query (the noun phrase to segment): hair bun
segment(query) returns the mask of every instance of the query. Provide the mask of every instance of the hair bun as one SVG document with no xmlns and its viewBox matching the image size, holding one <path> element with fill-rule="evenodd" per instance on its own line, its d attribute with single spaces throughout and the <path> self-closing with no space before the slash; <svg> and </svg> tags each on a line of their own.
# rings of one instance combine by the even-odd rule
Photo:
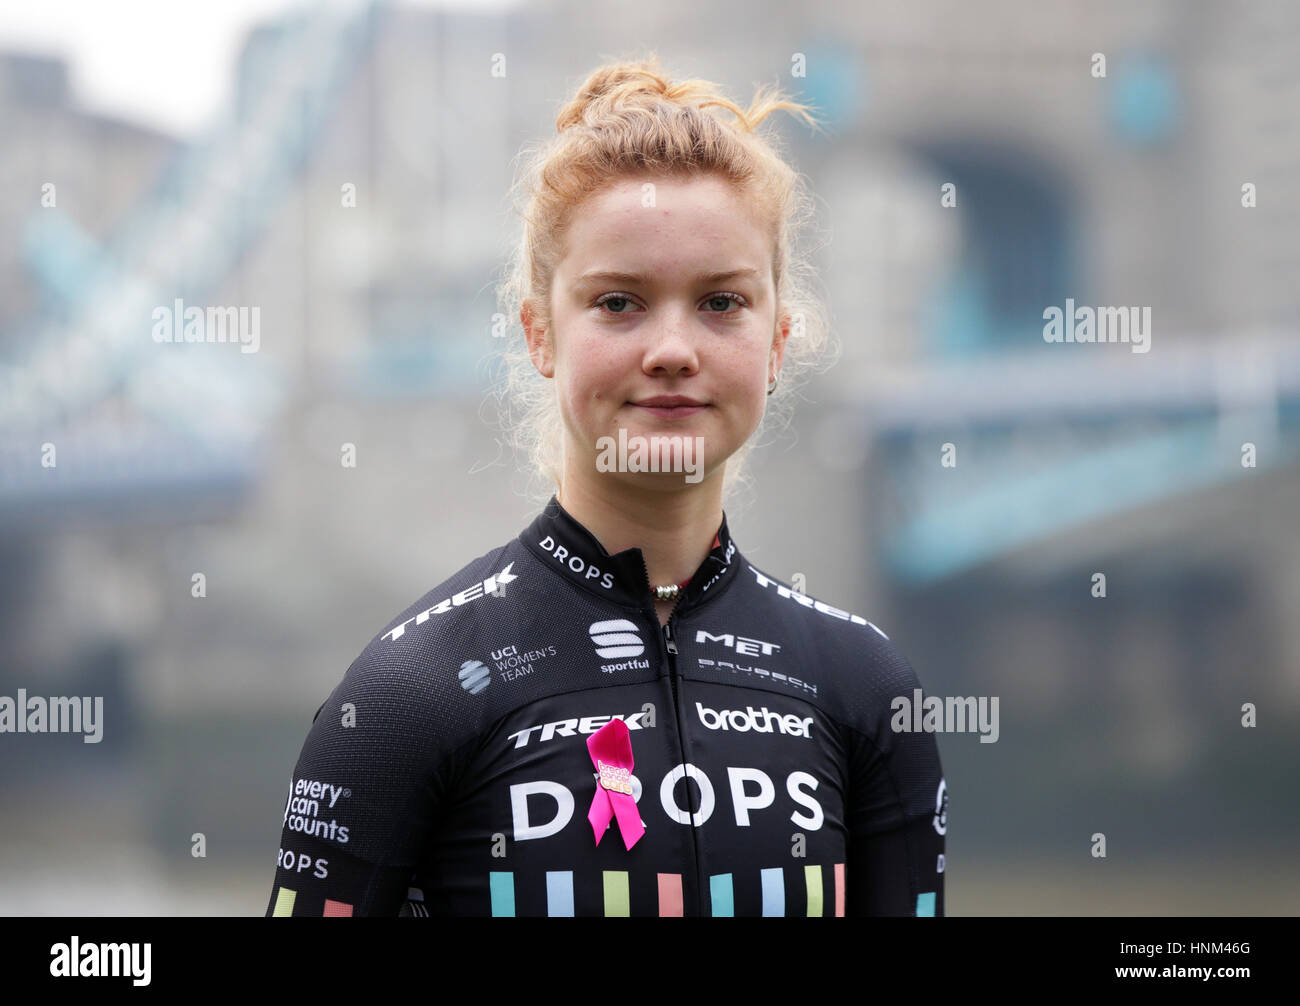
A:
<svg viewBox="0 0 1300 1006">
<path fill-rule="evenodd" d="M 634 96 L 641 94 L 656 98 L 674 98 L 672 83 L 661 67 L 656 56 L 652 54 L 646 59 L 608 64 L 597 69 L 584 81 L 573 98 L 566 103 L 557 116 L 557 132 L 584 123 L 588 124 L 621 105 L 633 103 Z"/>
</svg>

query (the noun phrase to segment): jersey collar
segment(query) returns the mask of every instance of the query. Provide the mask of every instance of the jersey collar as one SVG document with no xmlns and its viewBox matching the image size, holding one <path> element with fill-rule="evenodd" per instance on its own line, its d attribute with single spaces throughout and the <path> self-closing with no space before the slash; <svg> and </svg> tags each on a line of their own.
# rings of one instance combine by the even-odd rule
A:
<svg viewBox="0 0 1300 1006">
<path fill-rule="evenodd" d="M 620 605 L 654 609 L 642 550 L 634 546 L 611 556 L 590 531 L 559 504 L 554 494 L 542 511 L 519 537 L 520 542 L 543 563 L 585 591 Z M 679 612 L 719 593 L 740 566 L 738 551 L 730 535 L 725 510 L 711 549 L 682 592 L 675 610 Z"/>
</svg>

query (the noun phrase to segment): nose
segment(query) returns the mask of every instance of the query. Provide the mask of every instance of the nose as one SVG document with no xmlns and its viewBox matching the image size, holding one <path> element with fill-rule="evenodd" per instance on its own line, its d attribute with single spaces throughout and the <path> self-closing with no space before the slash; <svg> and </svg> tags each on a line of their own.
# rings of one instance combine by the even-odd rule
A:
<svg viewBox="0 0 1300 1006">
<path fill-rule="evenodd" d="M 671 314 L 666 314 L 659 325 L 655 326 L 652 341 L 647 347 L 643 357 L 643 370 L 650 375 L 674 375 L 684 373 L 690 374 L 698 371 L 698 357 L 693 339 L 689 333 L 689 322 Z"/>
</svg>

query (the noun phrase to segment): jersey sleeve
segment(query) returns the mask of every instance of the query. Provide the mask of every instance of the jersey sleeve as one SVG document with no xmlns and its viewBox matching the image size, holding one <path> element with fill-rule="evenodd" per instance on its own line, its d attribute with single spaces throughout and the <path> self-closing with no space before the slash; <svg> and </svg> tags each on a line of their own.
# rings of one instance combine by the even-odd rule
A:
<svg viewBox="0 0 1300 1006">
<path fill-rule="evenodd" d="M 913 668 L 893 647 L 883 643 L 870 650 L 868 670 L 871 682 L 863 715 L 850 737 L 850 774 L 846 818 L 849 834 L 846 875 L 847 914 L 853 916 L 943 916 L 947 794 L 935 733 L 896 728 L 913 726 L 910 708 L 922 692 Z M 908 709 L 906 718 L 897 711 Z"/>
<path fill-rule="evenodd" d="M 430 698 L 414 665 L 374 658 L 370 648 L 353 662 L 343 679 L 317 711 L 295 767 L 286 793 L 277 868 L 265 916 L 398 915 L 406 900 L 410 880 L 420 851 L 434 826 L 443 797 L 436 726 L 429 714 Z"/>
</svg>

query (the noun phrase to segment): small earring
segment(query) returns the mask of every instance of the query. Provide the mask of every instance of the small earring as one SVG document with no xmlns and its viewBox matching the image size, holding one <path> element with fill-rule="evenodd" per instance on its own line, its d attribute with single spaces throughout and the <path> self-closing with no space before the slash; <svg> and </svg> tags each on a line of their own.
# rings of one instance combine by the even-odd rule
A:
<svg viewBox="0 0 1300 1006">
<path fill-rule="evenodd" d="M 773 377 L 773 378 L 767 389 L 767 394 L 768 396 L 772 395 L 777 385 L 779 378 L 779 373 Z"/>
</svg>

